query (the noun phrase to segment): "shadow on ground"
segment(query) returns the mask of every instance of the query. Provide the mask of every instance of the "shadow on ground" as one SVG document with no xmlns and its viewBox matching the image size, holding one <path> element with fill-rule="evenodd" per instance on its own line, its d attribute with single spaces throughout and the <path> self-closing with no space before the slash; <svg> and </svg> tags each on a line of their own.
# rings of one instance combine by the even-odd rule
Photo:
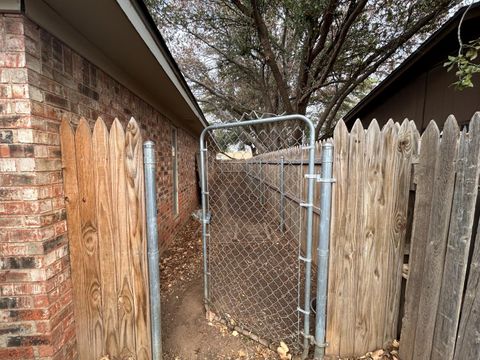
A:
<svg viewBox="0 0 480 360">
<path fill-rule="evenodd" d="M 203 285 L 201 273 L 201 243 L 198 223 L 192 220 L 178 233 L 168 250 L 162 254 L 161 266 L 163 351 L 165 360 L 216 359 L 278 359 L 277 355 L 255 342 L 239 334 L 233 333 L 223 325 L 210 323 L 206 320 L 203 302 Z"/>
</svg>

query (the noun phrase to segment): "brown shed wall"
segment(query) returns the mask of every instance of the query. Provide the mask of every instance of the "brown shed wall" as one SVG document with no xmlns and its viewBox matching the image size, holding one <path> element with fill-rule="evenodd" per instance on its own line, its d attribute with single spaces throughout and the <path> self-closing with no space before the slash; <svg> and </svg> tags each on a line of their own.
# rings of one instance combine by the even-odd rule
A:
<svg viewBox="0 0 480 360">
<path fill-rule="evenodd" d="M 480 91 L 477 87 L 461 91 L 452 86 L 456 79 L 453 72 L 448 73 L 441 63 L 428 70 L 408 77 L 377 96 L 371 104 L 355 115 L 365 123 L 369 123 L 374 117 L 382 127 L 391 117 L 394 121 L 401 121 L 406 118 L 414 120 L 419 130 L 423 131 L 431 120 L 435 119 L 441 128 L 448 115 L 454 114 L 460 126 L 468 123 L 475 111 L 480 110 Z M 475 78 L 476 84 L 480 84 L 480 75 Z"/>
</svg>

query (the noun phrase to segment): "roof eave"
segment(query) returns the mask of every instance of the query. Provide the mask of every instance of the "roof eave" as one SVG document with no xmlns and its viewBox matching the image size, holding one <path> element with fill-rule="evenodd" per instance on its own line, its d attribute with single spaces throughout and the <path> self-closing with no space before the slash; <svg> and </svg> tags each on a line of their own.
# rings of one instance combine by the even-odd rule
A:
<svg viewBox="0 0 480 360">
<path fill-rule="evenodd" d="M 203 113 L 172 55 L 165 41 L 161 35 L 145 4 L 140 0 L 116 0 L 116 1 L 139 34 L 150 49 L 152 53 L 160 64 L 167 72 L 167 74 L 204 127 L 209 125 Z"/>
</svg>

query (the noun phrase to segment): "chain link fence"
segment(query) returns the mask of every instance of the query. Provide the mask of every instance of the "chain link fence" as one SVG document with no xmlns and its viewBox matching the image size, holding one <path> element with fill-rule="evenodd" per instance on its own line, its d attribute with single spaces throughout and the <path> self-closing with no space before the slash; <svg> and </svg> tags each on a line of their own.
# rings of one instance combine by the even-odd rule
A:
<svg viewBox="0 0 480 360">
<path fill-rule="evenodd" d="M 304 121 L 285 121 L 258 125 L 212 130 L 207 136 L 208 153 L 206 171 L 208 175 L 204 190 L 208 195 L 207 209 L 209 216 L 209 224 L 207 229 L 208 307 L 230 326 L 274 348 L 282 341 L 289 347 L 290 353 L 297 354 L 303 350 L 305 276 L 307 211 L 306 203 L 308 187 L 304 175 L 308 173 L 309 145 L 309 131 Z"/>
</svg>

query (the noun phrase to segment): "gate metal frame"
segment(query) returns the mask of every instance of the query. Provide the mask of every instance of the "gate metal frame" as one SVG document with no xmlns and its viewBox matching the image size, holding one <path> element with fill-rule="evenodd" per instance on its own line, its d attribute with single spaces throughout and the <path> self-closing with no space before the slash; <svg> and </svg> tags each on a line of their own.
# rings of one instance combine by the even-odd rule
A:
<svg viewBox="0 0 480 360">
<path fill-rule="evenodd" d="M 315 342 L 314 338 L 310 334 L 310 315 L 312 259 L 313 214 L 314 185 L 318 177 L 314 172 L 315 160 L 315 129 L 311 120 L 302 115 L 285 115 L 283 116 L 266 118 L 237 122 L 216 124 L 206 127 L 202 132 L 200 138 L 200 165 L 202 212 L 202 240 L 203 262 L 204 294 L 204 300 L 205 306 L 208 312 L 210 302 L 209 291 L 209 273 L 207 257 L 208 235 L 208 229 L 209 219 L 207 205 L 208 196 L 206 166 L 205 160 L 207 152 L 205 137 L 207 133 L 214 130 L 259 125 L 269 123 L 275 123 L 292 120 L 298 120 L 303 121 L 308 128 L 309 132 L 308 145 L 303 149 L 308 149 L 308 172 L 305 176 L 308 182 L 307 189 L 307 203 L 300 205 L 307 208 L 306 239 L 306 246 L 305 257 L 299 257 L 299 260 L 305 262 L 305 283 L 304 308 L 298 306 L 297 310 L 304 315 L 304 329 L 302 334 L 304 338 L 302 359 L 305 359 L 308 355 L 310 342 Z"/>
</svg>

